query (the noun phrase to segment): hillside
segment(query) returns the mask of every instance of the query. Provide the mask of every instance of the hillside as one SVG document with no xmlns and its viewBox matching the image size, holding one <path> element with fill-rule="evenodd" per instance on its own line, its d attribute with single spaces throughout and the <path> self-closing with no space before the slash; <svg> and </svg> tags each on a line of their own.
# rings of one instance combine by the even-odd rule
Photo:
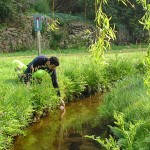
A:
<svg viewBox="0 0 150 150">
<path fill-rule="evenodd" d="M 0 13 L 0 52 L 18 51 L 22 51 L 36 48 L 36 33 L 33 27 L 33 15 L 38 13 L 42 14 L 43 18 L 43 27 L 41 32 L 42 36 L 42 47 L 45 49 L 61 49 L 78 47 L 82 47 L 88 46 L 95 41 L 95 34 L 96 30 L 95 19 L 95 13 L 98 8 L 98 4 L 93 0 L 71 0 L 67 1 L 63 0 L 36 0 L 29 1 L 23 0 L 18 1 L 14 0 L 1 0 L 0 5 L 1 10 Z M 130 0 L 130 2 L 127 7 L 117 0 L 108 0 L 108 4 L 103 6 L 103 9 L 109 18 L 111 18 L 110 23 L 112 27 L 115 25 L 117 39 L 111 42 L 117 45 L 123 45 L 134 44 L 147 43 L 148 39 L 148 32 L 144 31 L 142 26 L 139 22 L 144 13 L 142 6 L 134 0 Z M 54 25 L 60 30 L 49 30 Z M 46 21 L 50 19 L 52 21 Z"/>
</svg>

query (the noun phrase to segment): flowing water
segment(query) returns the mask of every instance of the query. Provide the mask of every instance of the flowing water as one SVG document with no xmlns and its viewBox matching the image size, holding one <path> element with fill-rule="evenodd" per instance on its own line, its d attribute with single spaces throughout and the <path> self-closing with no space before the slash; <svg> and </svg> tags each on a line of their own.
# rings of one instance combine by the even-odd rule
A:
<svg viewBox="0 0 150 150">
<path fill-rule="evenodd" d="M 98 108 L 101 102 L 101 94 L 97 94 L 89 98 L 86 98 L 82 100 L 68 104 L 66 107 L 66 110 L 64 114 L 62 114 L 58 111 L 52 114 L 48 117 L 42 119 L 35 123 L 31 126 L 26 129 L 26 136 L 24 137 L 19 137 L 16 139 L 13 147 L 12 150 L 102 150 L 102 149 L 98 143 L 93 140 L 88 139 L 83 136 L 88 135 L 105 136 L 105 134 L 107 134 L 104 126 L 102 126 L 102 122 L 100 121 L 97 108 Z"/>
</svg>

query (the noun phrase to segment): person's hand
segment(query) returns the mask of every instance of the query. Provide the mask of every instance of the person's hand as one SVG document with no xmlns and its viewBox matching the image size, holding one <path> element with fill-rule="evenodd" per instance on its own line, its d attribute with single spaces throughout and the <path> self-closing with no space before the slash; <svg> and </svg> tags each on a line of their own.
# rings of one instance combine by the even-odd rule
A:
<svg viewBox="0 0 150 150">
<path fill-rule="evenodd" d="M 60 108 L 61 111 L 64 111 L 65 107 L 61 105 Z"/>
<path fill-rule="evenodd" d="M 61 121 L 62 120 L 64 116 L 66 111 L 65 108 L 65 103 L 61 98 L 60 100 L 60 108 L 59 106 L 60 110 L 61 114 L 60 112 L 61 115 L 60 116 Z"/>
<path fill-rule="evenodd" d="M 65 103 L 61 98 L 60 100 L 60 107 L 59 107 L 61 111 L 64 111 L 65 109 Z"/>
</svg>

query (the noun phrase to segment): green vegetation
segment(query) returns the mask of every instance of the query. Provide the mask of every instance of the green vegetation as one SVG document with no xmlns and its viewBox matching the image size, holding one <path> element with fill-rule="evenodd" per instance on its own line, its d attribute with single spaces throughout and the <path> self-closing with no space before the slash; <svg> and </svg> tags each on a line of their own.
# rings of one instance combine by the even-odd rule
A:
<svg viewBox="0 0 150 150">
<path fill-rule="evenodd" d="M 85 21 L 84 17 L 80 16 L 74 16 L 69 14 L 59 13 L 51 13 L 49 14 L 50 18 L 53 18 L 59 21 L 60 25 L 63 26 L 71 22 L 80 21 L 81 22 Z"/>
<path fill-rule="evenodd" d="M 2 26 L 1 24 L 5 25 L 6 27 L 13 20 L 15 20 L 15 24 L 22 24 L 21 17 L 23 15 L 32 15 L 35 13 L 40 13 L 44 15 L 47 15 L 51 17 L 56 20 L 57 18 L 60 22 L 60 25 L 64 25 L 72 21 L 82 21 L 89 22 L 89 21 L 95 24 L 95 19 L 97 10 L 99 5 L 99 1 L 91 0 L 71 0 L 67 1 L 63 0 L 42 0 L 30 1 L 22 0 L 18 1 L 14 0 L 1 0 L 0 3 L 0 10 L 1 8 L 0 17 L 0 22 L 1 20 L 0 26 Z M 146 10 L 142 7 L 141 3 L 138 3 L 141 1 L 134 0 L 130 0 L 129 2 L 125 0 L 122 2 L 126 2 L 128 7 L 126 7 L 122 4 L 121 0 L 107 0 L 103 6 L 104 13 L 108 16 L 109 20 L 111 17 L 110 24 L 112 28 L 115 24 L 115 30 L 117 31 L 118 35 L 120 34 L 121 36 L 117 36 L 117 40 L 112 43 L 119 44 L 125 44 L 123 45 L 142 43 L 147 43 L 149 35 L 148 34 L 143 28 L 141 24 L 139 22 L 140 19 L 144 14 Z"/>
<path fill-rule="evenodd" d="M 123 6 L 119 4 L 117 10 L 114 2 L 105 0 L 101 1 L 99 0 L 94 3 L 97 12 L 96 16 L 97 38 L 97 42 L 91 45 L 92 59 L 89 55 L 77 57 L 60 56 L 61 66 L 58 70 L 58 75 L 63 99 L 67 102 L 73 101 L 75 99 L 86 93 L 91 94 L 100 91 L 109 91 L 104 97 L 103 106 L 99 109 L 101 118 L 107 120 L 105 124 L 110 126 L 112 136 L 108 139 L 103 140 L 99 138 L 89 137 L 94 139 L 104 146 L 107 149 L 127 149 L 131 150 L 142 149 L 148 149 L 150 145 L 150 126 L 149 122 L 150 108 L 148 89 L 144 84 L 144 83 L 149 86 L 149 73 L 150 75 L 149 66 L 150 63 L 149 58 L 149 50 L 146 61 L 143 61 L 142 53 L 140 55 L 133 55 L 130 57 L 129 53 L 111 55 L 106 55 L 106 61 L 104 58 L 104 51 L 111 48 L 111 41 L 116 39 L 115 30 L 111 26 L 113 22 L 110 22 L 109 14 L 115 14 L 116 19 L 117 17 L 116 29 L 127 29 L 132 31 L 130 36 L 133 36 L 132 43 L 139 43 L 147 41 L 148 34 L 143 35 L 141 25 L 137 25 L 136 23 L 140 16 L 133 16 L 134 12 L 127 8 L 123 9 L 120 13 L 124 13 L 123 18 L 118 19 L 117 11 L 121 10 Z M 19 134 L 24 134 L 22 129 L 32 122 L 34 117 L 39 117 L 51 110 L 57 108 L 58 98 L 56 95 L 56 90 L 52 87 L 50 79 L 47 75 L 41 84 L 33 83 L 31 86 L 27 87 L 18 81 L 17 76 L 13 69 L 12 64 L 14 57 L 6 57 L 2 54 L 0 62 L 2 70 L 0 70 L 1 74 L 0 79 L 1 87 L 0 96 L 1 94 L 0 109 L 0 149 L 8 149 L 12 141 L 13 137 Z M 2 21 L 7 22 L 22 14 L 21 13 L 29 11 L 38 11 L 42 13 L 42 8 L 46 3 L 46 1 L 37 1 L 42 4 L 37 8 L 34 2 L 30 3 L 27 3 L 23 0 L 19 3 L 11 0 L 2 1 L 0 3 L 0 8 L 2 8 L 1 14 L 0 14 Z M 144 25 L 144 29 L 149 30 L 150 26 L 149 21 L 149 14 L 150 8 L 146 1 L 132 0 L 133 4 L 126 0 L 121 0 L 124 4 L 132 6 L 135 10 L 139 8 L 138 10 L 143 17 L 140 23 Z M 113 7 L 109 7 L 112 9 L 108 14 L 105 7 L 109 1 Z M 29 57 L 19 57 L 26 65 L 29 61 Z M 56 7 L 53 0 L 53 14 Z M 126 28 L 122 23 L 126 21 L 128 20 Z M 45 14 L 48 10 L 47 6 L 43 11 Z M 60 35 L 56 35 L 56 41 L 59 40 Z M 20 55 L 20 53 L 12 54 L 15 56 Z M 83 6 L 83 3 L 78 3 L 79 6 Z M 59 49 L 57 54 L 62 53 Z M 78 4 L 72 0 L 76 6 Z M 67 21 L 72 18 L 69 16 Z M 125 48 L 129 50 L 130 46 Z M 31 5 L 33 9 L 29 9 Z M 112 49 L 116 49 L 115 45 Z M 138 47 L 141 49 L 142 45 Z M 136 5 L 133 3 L 138 2 Z M 1 27 L 3 28 L 4 23 Z M 46 51 L 44 52 L 50 54 Z"/>
<path fill-rule="evenodd" d="M 42 49 L 42 54 L 49 55 L 68 55 L 70 54 L 75 56 L 78 55 L 87 54 L 85 55 L 90 55 L 89 48 L 83 47 L 82 48 L 66 49 L 65 50 L 61 49 L 57 49 L 53 50 L 54 49 L 46 50 Z M 108 52 L 108 54 L 110 53 L 114 54 L 119 52 L 121 53 L 125 53 L 134 52 L 132 53 L 141 52 L 146 52 L 147 48 L 146 49 L 147 45 L 135 45 L 127 46 L 121 45 L 123 46 L 119 45 L 121 46 L 112 45 L 111 50 L 105 51 L 106 55 Z M 0 57 L 16 57 L 23 56 L 32 57 L 37 55 L 38 53 L 38 51 L 34 49 L 33 50 L 21 51 L 9 53 L 2 53 L 1 52 Z"/>
<path fill-rule="evenodd" d="M 39 0 L 35 3 L 36 4 L 32 3 L 33 7 L 35 10 L 37 12 L 46 14 L 49 13 L 50 10 L 47 0 Z M 31 3 L 31 2 L 30 1 L 30 3 Z"/>
<path fill-rule="evenodd" d="M 149 149 L 150 145 L 150 139 L 149 141 L 150 133 L 150 121 L 149 117 L 150 113 L 149 109 L 150 104 L 149 102 L 150 96 L 148 93 L 148 88 L 144 84 L 144 76 L 146 72 L 145 84 L 149 86 L 149 47 L 148 46 L 148 50 L 146 60 L 137 65 L 137 68 L 141 67 L 142 74 L 137 74 L 131 69 L 133 72 L 128 76 L 123 76 L 120 81 L 118 76 L 114 87 L 104 97 L 104 102 L 100 109 L 100 115 L 103 119 L 107 120 L 105 125 L 109 125 L 112 133 L 114 137 L 110 135 L 109 140 L 108 138 L 104 140 L 99 137 L 89 136 L 85 136 L 88 138 L 94 139 L 108 150 L 113 149 L 117 150 L 122 149 L 134 150 L 139 149 Z M 144 29 L 149 30 L 150 26 L 149 21 L 149 14 L 150 8 L 146 1 L 136 1 L 142 4 L 143 8 L 146 12 L 142 19 L 141 19 L 140 23 L 144 25 Z M 114 76 L 119 74 L 116 71 L 119 63 L 117 61 L 115 68 L 111 67 L 112 69 L 111 75 Z M 98 1 L 100 4 L 100 9 L 102 12 L 102 4 L 107 3 L 107 0 L 102 1 Z M 128 2 L 131 4 L 128 0 L 121 0 L 126 6 Z M 98 19 L 105 17 L 105 14 L 101 13 L 100 17 L 97 15 Z M 97 46 L 101 43 L 104 43 L 106 38 L 101 41 L 96 43 Z M 109 48 L 109 43 L 104 45 L 103 49 Z M 106 23 L 105 21 L 101 23 L 102 29 L 106 28 L 102 26 Z M 119 75 L 123 70 L 121 64 L 120 69 Z M 112 33 L 109 33 L 111 38 Z M 98 53 L 95 58 L 99 56 Z M 144 64 L 144 68 L 142 67 Z M 128 69 L 128 64 L 127 67 Z"/>
<path fill-rule="evenodd" d="M 120 147 L 124 149 L 134 149 L 132 150 L 141 149 L 148 149 L 150 145 L 150 141 L 148 140 L 150 135 L 150 123 L 149 125 L 150 120 L 149 117 L 150 113 L 149 109 L 150 107 L 150 103 L 149 101 L 150 97 L 147 93 L 147 89 L 143 84 L 143 79 L 139 76 L 134 76 L 130 77 L 126 77 L 123 81 L 118 82 L 112 90 L 104 96 L 104 100 L 103 105 L 99 107 L 101 117 L 106 119 L 107 121 L 108 119 L 107 125 L 112 125 L 114 121 L 115 125 L 111 126 L 111 128 L 113 134 L 117 137 L 117 143 L 118 147 Z M 114 148 L 116 147 L 111 147 Z"/>
<path fill-rule="evenodd" d="M 12 141 L 12 137 L 19 134 L 23 134 L 23 129 L 36 118 L 37 118 L 54 109 L 57 108 L 58 97 L 56 96 L 56 92 L 53 88 L 51 84 L 51 80 L 48 75 L 41 84 L 33 83 L 31 86 L 27 87 L 25 85 L 18 81 L 16 71 L 15 73 L 12 65 L 13 59 L 18 59 L 26 64 L 33 58 L 30 57 L 21 57 L 1 57 L 1 74 L 0 78 L 1 88 L 0 92 L 1 96 L 0 106 L 1 110 L 0 113 L 0 117 L 1 125 L 0 130 L 1 134 L 1 149 L 7 149 L 10 145 Z M 72 101 L 80 97 L 85 93 L 91 94 L 98 91 L 104 91 L 108 89 L 111 90 L 111 86 L 126 76 L 137 73 L 137 69 L 133 69 L 136 64 L 141 61 L 139 56 L 132 53 L 130 59 L 124 54 L 120 53 L 116 58 L 111 58 L 112 54 L 106 55 L 108 60 L 104 66 L 100 66 L 92 63 L 89 59 L 89 55 L 80 55 L 79 59 L 77 56 L 70 55 L 60 56 L 61 65 L 58 69 L 58 77 L 61 91 L 63 99 L 67 102 Z M 141 56 L 146 54 L 142 54 L 138 54 Z M 125 59 L 120 59 L 121 56 Z M 114 77 L 114 72 L 116 74 Z"/>
</svg>

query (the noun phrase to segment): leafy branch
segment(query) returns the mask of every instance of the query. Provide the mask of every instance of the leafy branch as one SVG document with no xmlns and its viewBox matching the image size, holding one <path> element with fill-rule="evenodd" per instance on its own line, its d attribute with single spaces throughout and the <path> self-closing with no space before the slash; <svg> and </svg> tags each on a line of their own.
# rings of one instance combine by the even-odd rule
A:
<svg viewBox="0 0 150 150">
<path fill-rule="evenodd" d="M 94 140 L 101 144 L 106 150 L 120 150 L 120 148 L 116 141 L 117 140 L 113 140 L 115 139 L 110 135 L 109 139 L 105 138 L 104 140 L 99 137 L 94 137 L 93 135 L 91 136 L 85 136 L 85 138 L 93 139 Z"/>
<path fill-rule="evenodd" d="M 144 26 L 144 29 L 148 30 L 149 35 L 150 37 L 150 4 L 147 4 L 146 0 L 137 0 L 137 2 L 142 4 L 144 10 L 146 11 L 144 15 L 139 22 Z M 145 85 L 150 88 L 150 42 L 149 45 L 147 51 L 147 55 L 145 59 L 145 64 L 147 68 L 147 70 L 144 81 Z M 150 93 L 150 89 L 149 88 L 148 93 Z M 150 41 L 150 39 L 148 40 Z"/>
<path fill-rule="evenodd" d="M 98 62 L 98 63 L 103 61 L 103 55 L 104 51 L 109 50 L 110 48 L 110 44 L 111 40 L 115 40 L 116 36 L 115 33 L 114 28 L 112 28 L 110 27 L 110 23 L 109 23 L 111 18 L 108 18 L 106 14 L 103 12 L 102 7 L 103 4 L 107 4 L 107 0 L 97 0 L 97 4 L 99 4 L 99 7 L 97 11 L 95 20 L 96 22 L 98 31 L 97 36 L 97 40 L 93 45 L 92 43 L 90 50 L 92 59 L 93 57 L 94 59 L 95 60 L 93 61 Z"/>
</svg>

